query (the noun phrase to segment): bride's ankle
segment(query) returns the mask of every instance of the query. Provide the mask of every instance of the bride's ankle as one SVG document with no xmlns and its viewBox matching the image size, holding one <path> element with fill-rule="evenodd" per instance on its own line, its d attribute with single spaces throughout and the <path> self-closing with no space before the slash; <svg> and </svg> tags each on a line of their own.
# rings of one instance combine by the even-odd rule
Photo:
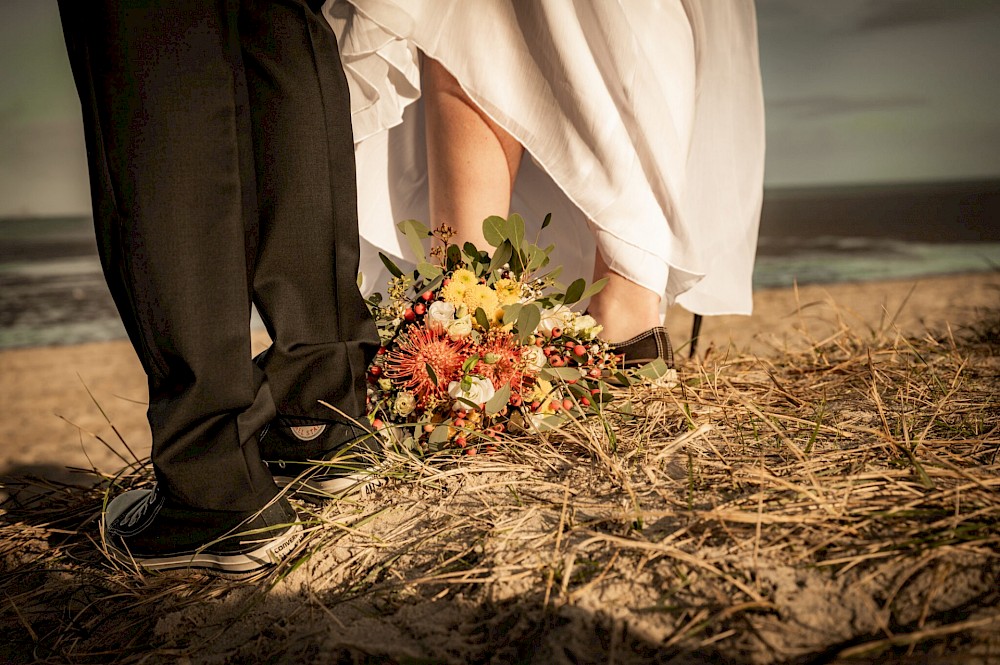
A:
<svg viewBox="0 0 1000 665">
<path fill-rule="evenodd" d="M 614 343 L 626 341 L 662 324 L 658 311 L 654 312 L 646 312 L 625 308 L 592 308 L 587 311 L 602 327 L 600 337 L 605 340 Z"/>
</svg>

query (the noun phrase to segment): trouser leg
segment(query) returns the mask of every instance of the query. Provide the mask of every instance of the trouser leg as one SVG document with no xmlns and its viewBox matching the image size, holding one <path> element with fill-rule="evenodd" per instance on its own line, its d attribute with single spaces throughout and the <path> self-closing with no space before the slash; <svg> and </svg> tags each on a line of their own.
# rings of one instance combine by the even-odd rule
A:
<svg viewBox="0 0 1000 665">
<path fill-rule="evenodd" d="M 365 371 L 378 345 L 377 332 L 357 286 L 359 252 L 354 155 L 347 82 L 341 66 L 335 37 L 325 20 L 303 0 L 247 1 L 240 25 L 254 129 L 260 223 L 260 243 L 253 286 L 257 306 L 275 343 L 258 361 L 265 372 L 280 415 L 317 420 L 340 418 L 322 400 L 354 419 L 365 414 Z"/>
<path fill-rule="evenodd" d="M 106 278 L 130 338 L 149 377 L 149 419 L 153 436 L 152 462 L 159 483 L 169 498 L 188 506 L 219 510 L 254 510 L 277 491 L 257 451 L 256 431 L 275 411 L 261 372 L 251 363 L 248 326 L 251 263 L 256 253 L 256 192 L 248 99 L 236 24 L 236 1 L 150 0 L 143 2 L 62 0 L 61 9 L 70 56 L 84 111 L 96 229 Z M 287 67 L 311 67 L 288 58 Z"/>
</svg>

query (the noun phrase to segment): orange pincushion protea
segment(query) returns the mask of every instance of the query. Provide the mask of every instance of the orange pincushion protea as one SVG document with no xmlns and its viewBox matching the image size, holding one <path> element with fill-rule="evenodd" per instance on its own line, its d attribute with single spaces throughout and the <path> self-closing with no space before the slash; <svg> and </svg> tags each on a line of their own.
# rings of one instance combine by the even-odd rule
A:
<svg viewBox="0 0 1000 665">
<path fill-rule="evenodd" d="M 468 339 L 452 340 L 444 332 L 433 332 L 423 325 L 410 326 L 397 340 L 395 347 L 386 354 L 385 375 L 399 388 L 412 391 L 421 405 L 425 402 L 427 397 L 432 395 L 445 396 L 449 384 L 460 372 L 466 356 L 463 352 L 468 345 Z"/>
<path fill-rule="evenodd" d="M 525 347 L 521 346 L 512 333 L 493 328 L 489 331 L 477 350 L 482 360 L 476 365 L 475 372 L 491 380 L 496 388 L 506 384 L 510 385 L 512 393 L 520 394 L 524 382 L 531 379 L 525 373 L 525 362 L 522 355 Z M 494 363 L 484 362 L 489 354 L 496 358 Z"/>
</svg>

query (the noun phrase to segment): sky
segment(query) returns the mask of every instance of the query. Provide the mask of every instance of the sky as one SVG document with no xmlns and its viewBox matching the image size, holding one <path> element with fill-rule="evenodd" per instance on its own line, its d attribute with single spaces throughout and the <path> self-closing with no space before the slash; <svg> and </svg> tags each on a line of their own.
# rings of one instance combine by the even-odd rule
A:
<svg viewBox="0 0 1000 665">
<path fill-rule="evenodd" d="M 761 60 L 767 118 L 766 186 L 800 186 L 928 181 L 1000 177 L 1000 86 L 996 72 L 1000 57 L 1000 0 L 757 0 Z M 90 212 L 80 109 L 62 40 L 56 0 L 1 0 L 0 17 L 0 218 L 16 216 L 81 215 Z"/>
</svg>

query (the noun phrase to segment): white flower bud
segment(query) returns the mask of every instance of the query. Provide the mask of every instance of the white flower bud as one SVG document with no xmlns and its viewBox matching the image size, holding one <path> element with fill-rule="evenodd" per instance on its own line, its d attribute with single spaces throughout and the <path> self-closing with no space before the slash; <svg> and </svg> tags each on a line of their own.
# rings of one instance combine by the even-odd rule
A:
<svg viewBox="0 0 1000 665">
<path fill-rule="evenodd" d="M 456 410 L 469 408 L 466 403 L 457 401 L 461 398 L 481 406 L 494 396 L 496 390 L 491 380 L 487 378 L 472 377 L 468 390 L 463 390 L 461 382 L 457 381 L 453 381 L 449 384 L 448 391 L 449 395 L 456 399 L 455 405 L 452 407 Z"/>
<path fill-rule="evenodd" d="M 400 392 L 397 396 L 392 409 L 399 415 L 404 417 L 412 413 L 416 405 L 416 398 L 411 392 Z"/>
<path fill-rule="evenodd" d="M 471 335 L 473 328 L 472 319 L 471 315 L 466 314 L 465 316 L 455 319 L 448 324 L 446 329 L 448 334 L 451 339 L 456 340 L 462 339 Z"/>
<path fill-rule="evenodd" d="M 447 329 L 450 323 L 455 320 L 455 305 L 444 301 L 436 301 L 430 304 L 425 317 L 425 322 L 428 329 L 434 332 L 441 332 Z"/>
</svg>

